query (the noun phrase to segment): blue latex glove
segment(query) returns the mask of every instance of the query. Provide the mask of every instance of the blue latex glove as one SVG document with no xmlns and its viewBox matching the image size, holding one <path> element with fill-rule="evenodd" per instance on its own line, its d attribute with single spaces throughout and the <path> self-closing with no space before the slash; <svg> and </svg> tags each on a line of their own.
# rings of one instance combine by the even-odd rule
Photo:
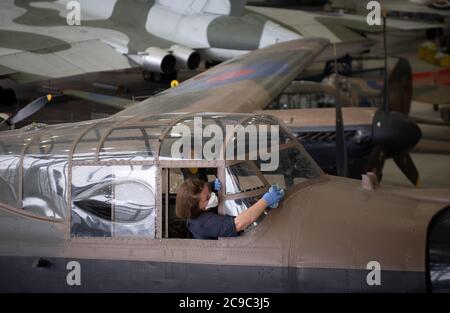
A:
<svg viewBox="0 0 450 313">
<path fill-rule="evenodd" d="M 222 187 L 222 185 L 219 179 L 217 177 L 214 182 L 214 190 L 216 191 L 220 191 Z"/>
<path fill-rule="evenodd" d="M 266 201 L 268 205 L 268 207 L 275 208 L 277 207 L 279 202 L 281 201 L 284 196 L 284 191 L 278 186 L 275 185 L 270 188 L 268 192 L 267 192 L 263 195 L 262 199 Z"/>
</svg>

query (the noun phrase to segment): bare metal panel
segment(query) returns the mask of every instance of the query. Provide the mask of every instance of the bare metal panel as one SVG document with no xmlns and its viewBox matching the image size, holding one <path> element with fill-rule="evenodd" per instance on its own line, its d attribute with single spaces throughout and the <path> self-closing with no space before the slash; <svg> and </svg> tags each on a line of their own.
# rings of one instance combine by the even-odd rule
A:
<svg viewBox="0 0 450 313">
<path fill-rule="evenodd" d="M 151 238 L 155 237 L 156 202 L 157 192 L 156 186 L 157 168 L 153 166 L 143 166 L 126 165 L 122 166 L 74 166 L 72 172 L 72 202 L 71 237 L 125 237 L 129 236 Z"/>
<path fill-rule="evenodd" d="M 22 134 L 21 132 L 15 131 L 8 135 L 2 135 L 0 142 L 0 202 L 13 207 L 18 207 L 20 176 L 20 158 L 24 148 L 31 138 L 32 136 L 28 134 Z"/>
<path fill-rule="evenodd" d="M 67 191 L 67 165 L 69 153 L 74 141 L 78 134 L 77 130 L 86 127 L 83 125 L 72 127 L 65 127 L 51 128 L 34 137 L 24 152 L 23 161 L 23 184 L 22 188 L 23 196 L 23 209 L 42 216 L 58 219 L 64 219 L 67 215 L 66 205 Z"/>
</svg>

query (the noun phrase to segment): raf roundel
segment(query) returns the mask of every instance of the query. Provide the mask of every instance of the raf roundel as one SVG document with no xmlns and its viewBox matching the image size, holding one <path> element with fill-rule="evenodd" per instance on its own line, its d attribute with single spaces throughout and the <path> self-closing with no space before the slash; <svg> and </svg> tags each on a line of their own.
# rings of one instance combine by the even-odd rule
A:
<svg viewBox="0 0 450 313">
<path fill-rule="evenodd" d="M 274 76 L 283 76 L 289 74 L 289 64 L 281 61 L 267 62 L 268 61 L 249 65 L 231 65 L 231 64 L 219 72 L 208 75 L 204 75 L 195 80 L 195 78 L 180 85 L 176 90 L 176 92 L 197 91 L 204 89 L 214 88 L 246 80 L 254 80 Z"/>
</svg>

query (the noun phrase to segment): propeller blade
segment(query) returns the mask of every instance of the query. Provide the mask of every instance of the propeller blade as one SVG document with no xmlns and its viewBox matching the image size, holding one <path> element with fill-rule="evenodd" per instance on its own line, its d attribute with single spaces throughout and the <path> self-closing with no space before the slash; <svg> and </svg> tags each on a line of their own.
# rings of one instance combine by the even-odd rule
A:
<svg viewBox="0 0 450 313">
<path fill-rule="evenodd" d="M 406 59 L 401 57 L 398 57 L 395 65 L 392 69 L 389 74 L 387 95 L 389 103 L 389 111 L 397 111 L 408 115 L 410 111 L 413 93 L 413 78 L 412 70 L 410 62 Z"/>
<path fill-rule="evenodd" d="M 334 64 L 335 68 L 334 79 L 335 86 L 336 118 L 336 161 L 337 175 L 343 177 L 347 177 L 348 173 L 347 168 L 347 156 L 346 143 L 344 129 L 344 124 L 342 110 L 342 96 L 340 90 L 339 81 L 340 77 L 338 71 L 337 55 L 337 51 L 336 44 L 333 45 L 334 51 Z"/>
<path fill-rule="evenodd" d="M 337 175 L 343 177 L 347 177 L 348 172 L 347 169 L 347 153 L 345 136 L 344 129 L 344 124 L 342 112 L 342 101 L 340 92 L 338 87 L 336 90 L 336 155 Z M 338 78 L 336 76 L 336 81 Z"/>
<path fill-rule="evenodd" d="M 379 181 L 381 181 L 382 177 L 382 173 L 384 166 L 384 165 L 386 158 L 386 154 L 382 147 L 380 146 L 375 146 L 371 151 L 369 155 L 367 160 L 365 172 L 374 172 L 376 175 Z"/>
<path fill-rule="evenodd" d="M 406 115 L 402 113 L 394 111 L 388 112 L 387 113 L 381 110 L 377 110 L 374 116 L 372 124 L 372 140 L 375 146 L 376 145 L 382 146 L 384 150 L 389 157 L 402 154 L 414 148 L 415 145 L 419 142 L 422 137 L 422 132 L 419 125 Z"/>
<path fill-rule="evenodd" d="M 0 130 L 2 130 L 2 128 L 5 124 L 9 127 L 8 121 L 10 117 L 9 115 L 4 113 L 0 113 Z"/>
<path fill-rule="evenodd" d="M 46 96 L 43 96 L 37 99 L 30 103 L 19 111 L 16 115 L 9 120 L 10 125 L 11 124 L 16 124 L 21 121 L 32 115 L 43 108 L 46 104 L 50 102 L 52 98 L 50 94 Z"/>
<path fill-rule="evenodd" d="M 419 174 L 417 169 L 409 153 L 403 153 L 405 154 L 398 155 L 394 157 L 393 156 L 394 161 L 396 164 L 405 175 L 411 183 L 412 183 L 416 186 L 418 186 L 419 182 Z"/>
<path fill-rule="evenodd" d="M 384 106 L 383 108 L 385 112 L 389 112 L 390 110 L 389 96 L 388 94 L 389 88 L 388 67 L 388 60 L 387 39 L 387 15 L 386 17 L 387 12 L 383 12 L 383 37 L 384 59 L 384 86 L 383 90 Z"/>
</svg>

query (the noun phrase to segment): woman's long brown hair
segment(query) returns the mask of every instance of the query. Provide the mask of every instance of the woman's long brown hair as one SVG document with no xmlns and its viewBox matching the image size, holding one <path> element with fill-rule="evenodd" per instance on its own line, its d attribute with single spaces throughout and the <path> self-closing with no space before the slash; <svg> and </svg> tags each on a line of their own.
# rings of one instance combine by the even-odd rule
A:
<svg viewBox="0 0 450 313">
<path fill-rule="evenodd" d="M 194 178 L 189 178 L 183 182 L 183 184 L 177 189 L 176 204 L 176 214 L 178 218 L 188 219 L 189 218 L 195 218 L 203 212 L 199 208 L 200 195 L 206 183 L 204 181 Z"/>
</svg>

